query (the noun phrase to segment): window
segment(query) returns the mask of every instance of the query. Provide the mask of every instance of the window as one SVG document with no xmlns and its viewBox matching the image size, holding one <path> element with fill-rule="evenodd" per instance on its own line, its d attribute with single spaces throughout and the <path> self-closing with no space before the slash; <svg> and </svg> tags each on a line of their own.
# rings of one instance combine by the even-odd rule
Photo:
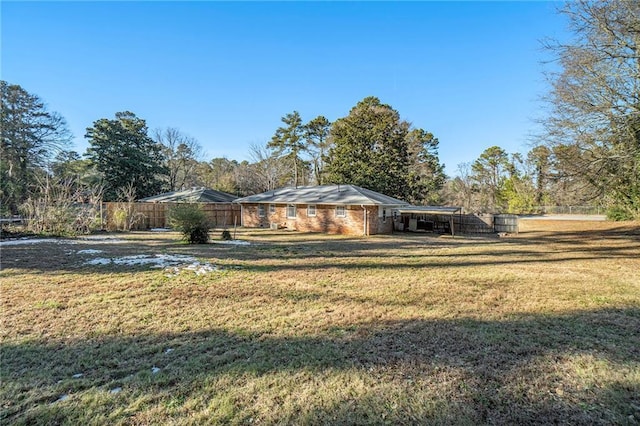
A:
<svg viewBox="0 0 640 426">
<path fill-rule="evenodd" d="M 336 206 L 336 217 L 346 217 L 346 211 L 345 206 Z"/>
<path fill-rule="evenodd" d="M 316 205 L 308 205 L 307 210 L 307 216 L 311 217 L 315 217 L 316 215 Z"/>
<path fill-rule="evenodd" d="M 290 205 L 287 205 L 287 218 L 296 218 L 296 206 L 292 204 L 288 204 Z"/>
<path fill-rule="evenodd" d="M 276 208 L 275 204 L 270 204 L 269 207 L 269 213 L 271 214 L 275 214 L 276 210 Z"/>
<path fill-rule="evenodd" d="M 383 209 L 382 213 L 383 223 L 386 223 L 387 216 L 387 212 L 386 209 Z"/>
<path fill-rule="evenodd" d="M 262 204 L 258 204 L 258 213 L 259 217 L 265 217 L 265 206 Z"/>
</svg>

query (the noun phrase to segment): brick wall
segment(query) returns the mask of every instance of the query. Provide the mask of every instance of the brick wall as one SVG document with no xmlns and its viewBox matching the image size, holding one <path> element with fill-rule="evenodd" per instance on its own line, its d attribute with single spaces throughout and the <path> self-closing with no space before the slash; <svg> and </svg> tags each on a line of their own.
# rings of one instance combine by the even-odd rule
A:
<svg viewBox="0 0 640 426">
<path fill-rule="evenodd" d="M 269 228 L 272 223 L 277 223 L 279 227 L 304 232 L 320 232 L 332 234 L 362 235 L 364 230 L 364 209 L 360 206 L 345 206 L 345 217 L 336 217 L 336 205 L 316 205 L 315 215 L 309 215 L 308 205 L 296 205 L 296 218 L 287 218 L 287 205 L 281 204 L 270 205 L 276 210 L 272 212 L 269 204 L 264 204 L 264 216 L 260 216 L 259 204 L 243 204 L 243 227 Z M 391 233 L 393 228 L 392 218 L 388 215 L 385 222 L 379 216 L 378 206 L 366 206 L 367 214 L 367 230 L 369 235 L 380 233 Z M 391 215 L 391 209 L 387 209 L 388 214 Z"/>
</svg>

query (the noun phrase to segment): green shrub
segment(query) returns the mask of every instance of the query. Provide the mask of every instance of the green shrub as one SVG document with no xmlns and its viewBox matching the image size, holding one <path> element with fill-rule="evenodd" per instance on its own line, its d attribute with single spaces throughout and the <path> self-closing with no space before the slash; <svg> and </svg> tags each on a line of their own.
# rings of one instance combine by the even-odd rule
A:
<svg viewBox="0 0 640 426">
<path fill-rule="evenodd" d="M 228 241 L 232 240 L 232 237 L 229 230 L 223 230 L 221 236 L 222 240 L 224 240 Z"/>
<path fill-rule="evenodd" d="M 611 206 L 607 211 L 607 219 L 614 221 L 619 221 L 634 220 L 634 215 L 630 210 L 620 206 Z"/>
<path fill-rule="evenodd" d="M 127 218 L 127 211 L 124 209 L 120 209 L 115 210 L 112 217 L 113 227 L 117 230 L 126 230 Z"/>
<path fill-rule="evenodd" d="M 169 217 L 169 223 L 172 228 L 182 233 L 183 239 L 190 244 L 206 244 L 209 240 L 209 224 L 205 214 L 199 205 L 195 204 L 178 204 L 170 208 Z"/>
</svg>

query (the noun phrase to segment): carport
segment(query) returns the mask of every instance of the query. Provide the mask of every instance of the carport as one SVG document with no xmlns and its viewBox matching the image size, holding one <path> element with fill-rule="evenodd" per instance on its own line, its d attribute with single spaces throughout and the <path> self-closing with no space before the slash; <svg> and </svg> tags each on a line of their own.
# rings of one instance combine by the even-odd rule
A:
<svg viewBox="0 0 640 426">
<path fill-rule="evenodd" d="M 455 237 L 454 224 L 454 215 L 458 214 L 462 216 L 462 207 L 434 206 L 411 206 L 394 209 L 394 213 L 396 216 L 396 230 L 402 231 L 419 232 L 437 232 L 450 233 Z"/>
</svg>

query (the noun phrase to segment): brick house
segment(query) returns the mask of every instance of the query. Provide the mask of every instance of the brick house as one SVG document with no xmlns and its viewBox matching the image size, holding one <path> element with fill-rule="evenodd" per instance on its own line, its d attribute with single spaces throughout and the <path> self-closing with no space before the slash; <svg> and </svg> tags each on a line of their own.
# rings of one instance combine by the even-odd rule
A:
<svg viewBox="0 0 640 426">
<path fill-rule="evenodd" d="M 286 187 L 238 199 L 233 202 L 241 204 L 241 218 L 243 227 L 283 228 L 305 232 L 319 232 L 335 234 L 368 235 L 389 233 L 393 231 L 392 209 L 409 205 L 405 202 L 367 189 L 352 185 L 325 185 L 323 186 Z"/>
</svg>

